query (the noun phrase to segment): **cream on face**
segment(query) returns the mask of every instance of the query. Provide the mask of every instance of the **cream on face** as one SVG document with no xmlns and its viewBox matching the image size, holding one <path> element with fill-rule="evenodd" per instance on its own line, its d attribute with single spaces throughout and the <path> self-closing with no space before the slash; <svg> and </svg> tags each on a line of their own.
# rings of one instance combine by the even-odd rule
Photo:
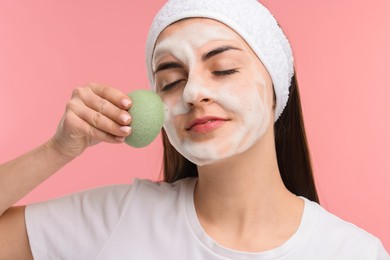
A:
<svg viewBox="0 0 390 260">
<path fill-rule="evenodd" d="M 256 56 L 247 49 L 245 42 L 238 40 L 239 36 L 229 28 L 217 22 L 187 22 L 182 26 L 176 26 L 175 31 L 157 43 L 154 53 L 153 66 L 154 71 L 160 60 L 169 55 L 185 66 L 186 74 L 186 83 L 178 90 L 161 94 L 165 105 L 165 117 L 164 128 L 171 143 L 182 155 L 192 162 L 200 166 L 214 163 L 245 151 L 255 144 L 264 134 L 267 130 L 271 120 L 271 113 L 267 98 L 266 84 L 271 84 L 263 78 L 263 74 L 256 68 L 259 62 Z M 228 42 L 243 46 L 240 51 L 248 57 L 240 72 L 230 76 L 216 80 L 214 75 L 207 71 L 207 66 L 202 62 L 200 49 L 204 49 L 216 42 Z M 198 116 L 202 117 L 211 116 L 227 119 L 218 129 L 206 134 L 197 134 L 186 130 L 184 125 Z M 169 84 L 166 80 L 162 79 L 162 85 Z M 217 55 L 211 59 L 220 59 Z M 200 102 L 205 99 L 209 102 Z"/>
</svg>

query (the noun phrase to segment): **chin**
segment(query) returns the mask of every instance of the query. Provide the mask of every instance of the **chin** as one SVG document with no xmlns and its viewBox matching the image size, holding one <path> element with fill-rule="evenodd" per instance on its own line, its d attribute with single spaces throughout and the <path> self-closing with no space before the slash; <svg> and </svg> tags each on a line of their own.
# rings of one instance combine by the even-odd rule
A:
<svg viewBox="0 0 390 260">
<path fill-rule="evenodd" d="M 193 163 L 198 166 L 204 166 L 218 164 L 227 162 L 237 157 L 237 156 L 242 153 L 230 153 L 232 154 L 218 155 L 220 156 L 210 157 L 197 157 L 193 155 L 189 156 L 183 155 L 184 157 Z"/>
</svg>

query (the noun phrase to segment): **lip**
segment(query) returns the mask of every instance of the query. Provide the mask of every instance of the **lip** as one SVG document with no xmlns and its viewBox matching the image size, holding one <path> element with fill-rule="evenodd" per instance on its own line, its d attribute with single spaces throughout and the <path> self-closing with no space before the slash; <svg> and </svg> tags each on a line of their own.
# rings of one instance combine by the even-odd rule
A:
<svg viewBox="0 0 390 260">
<path fill-rule="evenodd" d="M 197 118 L 193 120 L 187 125 L 185 129 L 188 131 L 199 133 L 206 133 L 214 130 L 218 128 L 227 121 L 229 121 L 227 119 L 211 116 L 207 116 L 205 117 Z"/>
</svg>

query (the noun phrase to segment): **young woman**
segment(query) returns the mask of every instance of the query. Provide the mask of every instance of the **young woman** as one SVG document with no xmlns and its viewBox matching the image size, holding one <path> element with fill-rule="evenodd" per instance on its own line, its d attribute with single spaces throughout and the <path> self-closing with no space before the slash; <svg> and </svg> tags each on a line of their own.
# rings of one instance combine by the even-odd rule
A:
<svg viewBox="0 0 390 260">
<path fill-rule="evenodd" d="M 319 206 L 311 169 L 290 45 L 279 26 L 267 9 L 254 0 L 170 0 L 154 19 L 147 43 L 147 67 L 151 84 L 164 101 L 166 116 L 163 133 L 164 151 L 164 182 L 137 180 L 131 185 L 110 186 L 82 192 L 51 201 L 15 208 L 11 207 L 16 201 L 90 146 L 102 141 L 120 144 L 129 133 L 130 115 L 125 111 L 132 105 L 127 96 L 115 89 L 94 84 L 75 90 L 54 137 L 37 149 L 1 166 L 0 171 L 1 198 L 0 203 L 0 259 L 124 259 L 390 259 L 379 239 L 329 213 Z"/>
</svg>

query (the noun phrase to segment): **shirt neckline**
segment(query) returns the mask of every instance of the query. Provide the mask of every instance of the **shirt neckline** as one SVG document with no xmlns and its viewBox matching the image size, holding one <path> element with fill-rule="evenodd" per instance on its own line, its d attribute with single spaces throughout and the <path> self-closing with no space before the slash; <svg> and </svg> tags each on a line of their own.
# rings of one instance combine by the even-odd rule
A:
<svg viewBox="0 0 390 260">
<path fill-rule="evenodd" d="M 281 245 L 276 248 L 257 253 L 251 252 L 246 252 L 230 249 L 219 244 L 207 235 L 200 223 L 196 213 L 194 202 L 194 190 L 197 182 L 197 178 L 190 178 L 190 181 L 187 183 L 188 187 L 187 186 L 184 202 L 185 204 L 186 216 L 191 229 L 199 241 L 212 252 L 220 256 L 236 259 L 257 259 L 266 260 L 278 258 L 286 255 L 299 245 L 308 235 L 314 212 L 314 206 L 309 199 L 300 196 L 300 198 L 304 200 L 304 208 L 300 224 L 296 232 L 286 241 Z"/>
</svg>

